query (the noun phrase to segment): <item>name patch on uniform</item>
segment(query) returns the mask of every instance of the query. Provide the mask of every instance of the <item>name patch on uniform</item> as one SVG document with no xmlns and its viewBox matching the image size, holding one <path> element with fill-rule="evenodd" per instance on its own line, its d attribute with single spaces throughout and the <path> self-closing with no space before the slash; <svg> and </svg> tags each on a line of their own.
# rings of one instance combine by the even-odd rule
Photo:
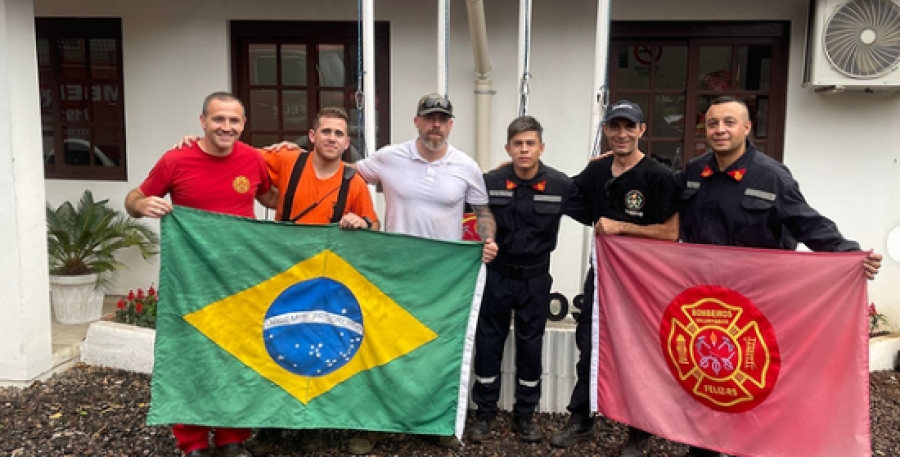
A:
<svg viewBox="0 0 900 457">
<path fill-rule="evenodd" d="M 755 197 L 769 201 L 775 201 L 776 195 L 772 193 L 757 189 L 747 188 L 744 194 L 747 196 L 751 196 Z"/>
<path fill-rule="evenodd" d="M 558 203 L 562 201 L 562 196 L 558 195 L 534 195 L 534 202 L 549 202 Z"/>
<path fill-rule="evenodd" d="M 489 193 L 490 196 L 501 197 L 513 197 L 515 193 L 511 190 L 490 190 Z"/>
<path fill-rule="evenodd" d="M 686 187 L 689 189 L 699 189 L 700 187 L 700 182 L 698 181 L 687 181 L 686 183 Z"/>
</svg>

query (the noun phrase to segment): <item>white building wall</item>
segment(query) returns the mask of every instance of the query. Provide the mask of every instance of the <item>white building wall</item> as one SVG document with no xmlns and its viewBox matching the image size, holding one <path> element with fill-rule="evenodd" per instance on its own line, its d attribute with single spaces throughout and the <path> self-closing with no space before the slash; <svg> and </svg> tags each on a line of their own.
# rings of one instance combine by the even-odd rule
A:
<svg viewBox="0 0 900 457">
<path fill-rule="evenodd" d="M 228 20 L 356 20 L 356 2 L 318 2 L 194 0 L 189 2 L 169 0 L 151 2 L 87 0 L 73 2 L 35 0 L 37 16 L 110 16 L 123 18 L 126 121 L 129 183 L 47 180 L 47 198 L 55 204 L 78 196 L 85 187 L 120 206 L 126 192 L 138 184 L 158 157 L 182 135 L 197 132 L 201 98 L 211 91 L 231 88 Z M 884 253 L 887 232 L 900 223 L 900 214 L 888 206 L 900 192 L 900 180 L 891 179 L 897 170 L 897 152 L 884 149 L 900 139 L 895 120 L 900 114 L 900 98 L 892 95 L 843 94 L 824 97 L 801 87 L 807 0 L 758 1 L 751 4 L 735 0 L 645 0 L 640 2 L 613 0 L 613 20 L 789 20 L 792 24 L 786 130 L 785 159 L 812 205 L 836 221 L 846 236 Z M 596 2 L 591 0 L 545 1 L 534 2 L 531 97 L 529 112 L 545 123 L 546 163 L 574 175 L 582 168 L 589 153 L 588 147 Z M 416 134 L 411 123 L 417 98 L 436 89 L 436 1 L 376 1 L 376 19 L 391 21 L 392 141 L 404 141 Z M 503 161 L 506 124 L 515 116 L 518 99 L 517 50 L 517 2 L 513 0 L 485 1 L 494 90 L 492 125 L 492 164 Z M 458 113 L 451 142 L 474 154 L 474 127 L 473 62 L 464 2 L 452 2 L 450 44 L 450 95 Z M 586 248 L 584 231 L 571 221 L 564 223 L 552 268 L 556 289 L 571 297 L 578 292 Z M 900 264 L 887 258 L 879 279 L 869 284 L 871 298 L 896 321 L 900 321 Z M 134 252 L 124 259 L 132 268 L 120 275 L 116 291 L 145 286 L 156 279 L 158 266 L 143 263 Z"/>
</svg>

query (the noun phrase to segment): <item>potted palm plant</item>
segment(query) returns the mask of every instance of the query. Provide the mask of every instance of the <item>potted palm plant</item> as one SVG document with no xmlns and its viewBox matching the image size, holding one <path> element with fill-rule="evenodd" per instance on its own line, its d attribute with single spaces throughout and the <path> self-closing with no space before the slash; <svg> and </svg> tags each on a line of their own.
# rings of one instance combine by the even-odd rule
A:
<svg viewBox="0 0 900 457">
<path fill-rule="evenodd" d="M 149 227 L 108 206 L 108 200 L 95 201 L 91 192 L 86 190 L 76 206 L 67 201 L 55 209 L 48 203 L 46 208 L 48 252 L 50 276 L 51 300 L 57 321 L 64 324 L 75 324 L 93 321 L 101 318 L 105 287 L 111 279 L 111 273 L 125 266 L 114 257 L 120 249 L 136 247 L 145 260 L 158 253 L 159 237 Z"/>
</svg>

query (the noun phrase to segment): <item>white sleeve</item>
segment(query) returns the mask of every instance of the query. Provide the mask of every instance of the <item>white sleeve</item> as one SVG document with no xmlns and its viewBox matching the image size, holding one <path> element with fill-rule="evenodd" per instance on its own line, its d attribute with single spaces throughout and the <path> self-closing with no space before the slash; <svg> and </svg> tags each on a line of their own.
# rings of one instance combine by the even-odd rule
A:
<svg viewBox="0 0 900 457">
<path fill-rule="evenodd" d="M 471 205 L 486 205 L 489 203 L 489 199 L 483 174 L 476 162 L 472 161 L 472 165 L 469 169 L 470 175 L 467 181 L 469 183 L 466 194 L 466 202 Z"/>
<path fill-rule="evenodd" d="M 384 162 L 386 151 L 382 148 L 370 156 L 355 163 L 356 168 L 361 177 L 369 184 L 378 184 L 381 180 L 381 175 L 380 171 Z"/>
</svg>

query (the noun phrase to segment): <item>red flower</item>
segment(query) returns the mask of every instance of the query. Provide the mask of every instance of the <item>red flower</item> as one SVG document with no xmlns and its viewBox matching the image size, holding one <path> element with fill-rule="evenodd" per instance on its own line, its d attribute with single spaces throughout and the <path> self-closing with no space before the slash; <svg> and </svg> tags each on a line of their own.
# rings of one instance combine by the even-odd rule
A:
<svg viewBox="0 0 900 457">
<path fill-rule="evenodd" d="M 878 313 L 874 304 L 875 303 L 870 303 L 870 304 L 868 307 L 868 313 L 870 316 L 874 316 L 878 315 Z"/>
<path fill-rule="evenodd" d="M 139 288 L 137 291 L 137 296 L 135 296 L 139 299 L 141 299 L 145 298 L 145 294 L 143 290 Z"/>
<path fill-rule="evenodd" d="M 135 312 L 138 313 L 142 313 L 143 309 L 143 305 L 142 302 L 138 301 L 135 304 Z"/>
<path fill-rule="evenodd" d="M 130 290 L 128 294 L 127 299 L 129 301 L 131 301 L 135 299 L 135 294 L 133 290 Z"/>
<path fill-rule="evenodd" d="M 148 296 L 152 297 L 156 295 L 156 290 L 155 290 L 152 285 L 148 290 L 147 292 Z"/>
<path fill-rule="evenodd" d="M 122 299 L 120 298 L 116 305 L 117 308 L 120 309 L 125 309 L 126 304 L 124 299 Z"/>
</svg>

